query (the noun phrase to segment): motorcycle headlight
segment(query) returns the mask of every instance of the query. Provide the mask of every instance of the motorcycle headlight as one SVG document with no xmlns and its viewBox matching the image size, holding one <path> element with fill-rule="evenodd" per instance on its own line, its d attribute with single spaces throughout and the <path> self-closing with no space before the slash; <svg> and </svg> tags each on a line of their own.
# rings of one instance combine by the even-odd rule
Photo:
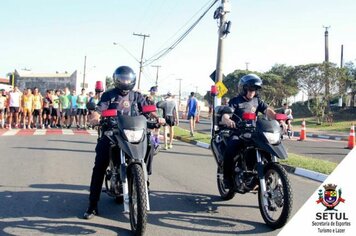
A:
<svg viewBox="0 0 356 236">
<path fill-rule="evenodd" d="M 139 142 L 142 138 L 144 133 L 144 130 L 130 130 L 124 129 L 124 131 L 125 135 L 130 143 L 135 143 Z"/>
<path fill-rule="evenodd" d="M 279 143 L 281 138 L 281 134 L 278 132 L 273 132 L 275 133 L 269 132 L 263 132 L 264 135 L 270 144 L 275 144 Z"/>
</svg>

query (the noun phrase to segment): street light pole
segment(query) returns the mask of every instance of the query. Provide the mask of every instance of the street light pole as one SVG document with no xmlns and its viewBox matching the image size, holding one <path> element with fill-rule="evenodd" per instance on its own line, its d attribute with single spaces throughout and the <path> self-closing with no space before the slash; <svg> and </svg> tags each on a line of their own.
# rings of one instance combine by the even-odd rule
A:
<svg viewBox="0 0 356 236">
<path fill-rule="evenodd" d="M 157 71 L 156 69 L 156 78 L 155 85 L 158 86 L 158 76 L 159 68 L 162 66 L 158 65 L 152 65 L 152 67 L 156 67 Z"/>
<path fill-rule="evenodd" d="M 139 76 L 138 83 L 138 90 L 140 90 L 140 84 L 142 71 L 143 65 L 143 59 L 144 51 L 145 41 L 146 37 L 150 37 L 150 35 L 140 34 L 133 33 L 133 35 L 138 36 L 144 37 L 143 38 L 143 42 L 141 55 L 140 64 Z"/>
<path fill-rule="evenodd" d="M 175 79 L 179 81 L 179 99 L 178 106 L 179 104 L 178 112 L 181 106 L 181 83 L 182 79 L 180 77 L 179 79 Z"/>
<path fill-rule="evenodd" d="M 84 66 L 83 79 L 83 83 L 82 88 L 85 89 L 85 83 L 86 69 L 86 56 L 85 54 L 84 62 Z"/>
</svg>

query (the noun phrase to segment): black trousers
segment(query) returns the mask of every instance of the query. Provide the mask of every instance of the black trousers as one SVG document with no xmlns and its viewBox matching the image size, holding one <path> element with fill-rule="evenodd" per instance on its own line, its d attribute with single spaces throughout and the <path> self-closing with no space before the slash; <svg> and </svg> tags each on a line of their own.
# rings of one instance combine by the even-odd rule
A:
<svg viewBox="0 0 356 236">
<path fill-rule="evenodd" d="M 89 200 L 91 204 L 95 204 L 99 201 L 105 174 L 110 160 L 109 152 L 110 150 L 110 140 L 105 136 L 98 140 L 95 150 L 96 154 L 94 166 L 91 179 L 90 190 Z M 147 167 L 148 176 L 152 174 L 153 149 L 149 138 L 148 139 L 149 143 L 148 147 L 148 151 L 145 158 L 145 162 Z"/>
<path fill-rule="evenodd" d="M 230 179 L 230 181 L 233 177 L 234 165 L 234 157 L 239 154 L 239 153 L 243 146 L 243 141 L 238 138 L 239 137 L 234 135 L 232 136 L 231 136 L 227 144 L 227 147 L 224 154 L 223 168 L 224 172 L 224 179 Z"/>
</svg>

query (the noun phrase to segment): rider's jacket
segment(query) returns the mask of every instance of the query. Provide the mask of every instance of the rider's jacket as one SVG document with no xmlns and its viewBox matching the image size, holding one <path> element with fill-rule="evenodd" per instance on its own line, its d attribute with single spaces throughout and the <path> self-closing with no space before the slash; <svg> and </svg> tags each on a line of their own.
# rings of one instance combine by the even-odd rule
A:
<svg viewBox="0 0 356 236">
<path fill-rule="evenodd" d="M 142 106 L 146 105 L 146 101 L 142 95 L 141 93 L 132 91 L 125 95 L 121 95 L 119 90 L 115 88 L 107 91 L 103 93 L 99 102 L 96 109 L 100 114 L 102 110 L 103 111 L 109 109 L 117 109 L 119 112 L 119 114 L 126 115 L 139 115 L 142 110 Z"/>
<path fill-rule="evenodd" d="M 237 115 L 240 119 L 242 118 L 242 114 L 246 112 L 254 113 L 258 114 L 258 112 L 265 113 L 266 109 L 267 109 L 268 105 L 262 101 L 259 97 L 254 97 L 253 99 L 249 100 L 244 97 L 245 96 L 239 95 L 235 97 L 229 101 L 229 106 L 233 107 L 234 109 L 234 114 L 231 119 L 237 122 L 240 120 L 236 117 Z"/>
</svg>

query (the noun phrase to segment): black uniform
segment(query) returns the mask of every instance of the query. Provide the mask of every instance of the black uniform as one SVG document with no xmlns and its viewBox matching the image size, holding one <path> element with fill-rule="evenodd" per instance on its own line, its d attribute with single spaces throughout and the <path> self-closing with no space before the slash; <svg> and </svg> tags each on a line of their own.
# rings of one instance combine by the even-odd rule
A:
<svg viewBox="0 0 356 236">
<path fill-rule="evenodd" d="M 255 97 L 249 101 L 243 95 L 239 95 L 229 101 L 229 106 L 235 108 L 233 117 L 232 115 L 232 120 L 237 123 L 240 121 L 239 118 L 242 119 L 242 114 L 246 112 L 259 114 L 257 112 L 265 113 L 268 106 L 261 100 L 257 97 Z M 224 154 L 224 179 L 231 181 L 233 170 L 234 169 L 233 162 L 234 157 L 237 155 L 242 147 L 242 143 L 237 135 L 232 135 L 229 140 L 227 147 Z"/>
<path fill-rule="evenodd" d="M 117 109 L 120 114 L 127 115 L 139 115 L 142 110 L 142 108 L 146 103 L 145 99 L 139 92 L 130 91 L 127 95 L 121 96 L 119 90 L 115 88 L 107 91 L 103 94 L 99 102 L 97 107 L 97 111 L 100 112 L 109 109 Z M 99 139 L 95 149 L 96 153 L 95 164 L 93 170 L 91 181 L 90 190 L 90 194 L 89 199 L 91 203 L 95 205 L 99 200 L 105 173 L 109 163 L 109 157 L 110 141 L 105 135 Z M 152 155 L 148 155 L 146 163 L 147 164 L 148 174 L 151 174 L 151 169 Z"/>
</svg>

